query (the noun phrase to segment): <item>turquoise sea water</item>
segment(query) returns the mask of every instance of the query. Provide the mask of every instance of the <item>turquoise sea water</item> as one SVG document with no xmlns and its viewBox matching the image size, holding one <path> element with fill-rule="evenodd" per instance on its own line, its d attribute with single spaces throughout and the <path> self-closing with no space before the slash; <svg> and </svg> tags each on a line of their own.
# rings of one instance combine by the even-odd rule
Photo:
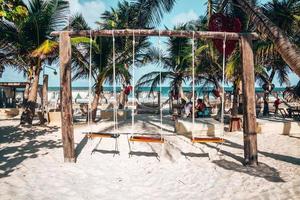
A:
<svg viewBox="0 0 300 200">
<path fill-rule="evenodd" d="M 195 87 L 195 91 L 198 95 L 202 95 L 203 93 L 210 92 L 213 90 L 213 87 Z M 168 96 L 168 95 L 170 91 L 170 87 L 162 87 L 162 96 Z M 142 92 L 148 92 L 150 91 L 150 87 L 138 87 L 140 88 L 135 88 L 137 91 Z M 88 87 L 73 87 L 72 90 L 88 91 Z M 279 88 L 279 87 L 272 90 L 275 92 L 282 92 L 286 89 L 284 88 Z M 183 87 L 184 92 L 190 92 L 192 91 L 192 87 Z M 113 87 L 104 87 L 104 91 L 111 92 L 113 91 Z M 49 87 L 49 91 L 59 91 L 59 87 Z M 225 91 L 228 92 L 232 92 L 234 88 L 230 87 L 225 87 Z M 262 93 L 263 91 L 263 89 L 258 87 L 256 88 L 255 89 L 256 93 Z M 118 93 L 121 89 L 121 87 L 117 87 L 117 91 Z M 159 91 L 160 89 L 159 87 L 155 89 L 155 91 Z"/>
</svg>

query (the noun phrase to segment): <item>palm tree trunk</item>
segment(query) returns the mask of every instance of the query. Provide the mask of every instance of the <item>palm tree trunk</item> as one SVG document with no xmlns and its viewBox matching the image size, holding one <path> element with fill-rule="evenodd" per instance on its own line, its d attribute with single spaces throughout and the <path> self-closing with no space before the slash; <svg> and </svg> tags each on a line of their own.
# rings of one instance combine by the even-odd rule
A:
<svg viewBox="0 0 300 200">
<path fill-rule="evenodd" d="M 34 118 L 36 103 L 38 90 L 39 82 L 39 77 L 40 71 L 39 66 L 35 71 L 35 73 L 33 77 L 33 81 L 31 85 L 30 91 L 28 96 L 28 100 L 25 105 L 25 109 L 22 114 L 21 117 L 21 124 L 32 124 L 33 118 Z"/>
<path fill-rule="evenodd" d="M 264 91 L 264 98 L 263 96 L 264 101 L 263 116 L 269 116 L 269 92 L 268 91 Z"/>
<path fill-rule="evenodd" d="M 32 77 L 28 76 L 27 81 L 24 92 L 23 97 L 23 106 L 25 107 L 26 104 L 28 100 L 30 90 L 31 78 Z"/>
<path fill-rule="evenodd" d="M 262 34 L 267 36 L 275 45 L 278 52 L 286 63 L 287 63 L 292 70 L 299 76 L 300 76 L 300 50 L 296 45 L 292 43 L 282 30 L 275 25 L 262 13 L 261 9 L 255 6 L 251 6 L 246 0 L 240 0 L 236 2 L 241 6 L 241 9 L 249 16 L 252 21 L 257 27 L 258 31 Z"/>
<path fill-rule="evenodd" d="M 91 106 L 92 108 L 92 113 L 91 117 L 93 122 L 97 121 L 96 120 L 97 109 L 99 100 L 100 100 L 101 90 L 98 85 L 97 85 L 95 89 L 95 95 Z"/>
<path fill-rule="evenodd" d="M 188 100 L 188 99 L 185 95 L 183 91 L 183 88 L 181 84 L 179 86 L 178 84 L 178 89 L 179 97 L 185 101 L 187 104 Z"/>
</svg>

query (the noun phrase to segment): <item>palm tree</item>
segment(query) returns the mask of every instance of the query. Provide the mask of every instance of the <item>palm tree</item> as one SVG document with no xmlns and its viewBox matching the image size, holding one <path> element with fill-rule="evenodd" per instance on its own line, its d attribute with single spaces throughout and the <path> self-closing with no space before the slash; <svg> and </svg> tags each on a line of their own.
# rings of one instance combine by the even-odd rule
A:
<svg viewBox="0 0 300 200">
<path fill-rule="evenodd" d="M 35 110 L 39 80 L 39 76 L 44 62 L 53 54 L 53 49 L 58 47 L 50 36 L 51 31 L 62 30 L 68 24 L 69 8 L 69 3 L 65 0 L 51 0 L 47 1 L 43 0 L 30 0 L 27 8 L 28 12 L 28 16 L 22 20 L 14 23 L 4 20 L 0 20 L 0 38 L 6 43 L 1 43 L 1 51 L 13 52 L 13 56 L 21 58 L 26 64 L 27 72 L 31 81 L 30 89 L 27 102 L 21 118 L 21 123 L 27 123 L 31 124 L 33 119 Z"/>
<path fill-rule="evenodd" d="M 239 100 L 240 96 L 239 96 L 241 88 L 242 74 L 241 54 L 240 49 L 238 45 L 236 45 L 235 49 L 231 55 L 228 55 L 230 56 L 226 58 L 226 66 L 225 71 L 227 80 L 233 83 L 233 101 L 231 111 L 231 116 L 236 117 L 239 111 L 240 113 L 242 109 L 241 106 L 243 104 L 239 104 Z M 224 6 L 224 1 L 217 1 L 215 4 L 215 12 L 221 12 L 225 13 L 225 15 L 230 17 L 239 19 L 239 20 L 241 24 L 241 31 L 243 32 L 247 32 L 251 31 L 249 27 L 251 27 L 250 22 L 249 24 L 249 19 L 241 9 L 237 6 L 236 2 L 232 0 L 233 4 L 227 4 L 226 7 L 222 7 Z"/>
<path fill-rule="evenodd" d="M 268 116 L 268 97 L 271 91 L 269 89 L 276 74 L 281 85 L 284 83 L 289 85 L 288 72 L 289 74 L 289 68 L 281 57 L 277 51 L 276 47 L 272 41 L 268 40 L 263 41 L 256 41 L 254 44 L 254 48 L 256 60 L 256 64 L 261 65 L 266 67 L 266 71 L 257 75 L 259 82 L 264 85 L 265 92 L 264 96 L 265 104 L 265 110 L 264 114 Z M 295 1 L 283 0 L 285 1 L 273 1 L 263 5 L 262 9 L 265 15 L 279 27 L 290 39 L 294 43 L 299 45 L 299 34 L 300 28 L 299 21 L 296 15 L 299 15 L 300 4 L 295 3 Z"/>
<path fill-rule="evenodd" d="M 276 46 L 277 51 L 281 54 L 282 57 L 294 72 L 300 76 L 300 53 L 299 48 L 295 46 L 283 32 L 267 18 L 257 6 L 255 6 L 255 0 L 250 3 L 246 0 L 234 0 L 230 1 L 233 5 L 237 5 L 248 15 L 242 19 L 247 20 L 247 18 L 251 18 L 252 23 L 253 23 L 261 34 L 267 36 Z M 207 22 L 214 11 L 216 12 L 220 12 L 224 10 L 228 4 L 229 0 L 215 1 L 211 0 L 207 2 L 208 12 L 208 18 Z M 293 17 L 296 18 L 299 16 L 299 1 L 295 0 L 287 0 L 282 2 L 289 6 L 286 10 L 294 11 L 294 15 L 289 15 L 289 18 Z M 278 2 L 277 0 L 272 2 Z M 278 19 L 277 22 L 281 22 Z M 299 42 L 299 36 L 297 40 Z"/>
<path fill-rule="evenodd" d="M 300 76 L 300 51 L 298 47 L 291 41 L 287 34 L 266 16 L 260 8 L 250 3 L 246 0 L 239 0 L 235 1 L 240 7 L 250 18 L 252 22 L 260 33 L 274 43 L 276 49 L 282 58 L 297 75 Z M 295 0 L 282 0 L 282 4 L 286 5 L 286 11 L 290 11 L 290 13 L 294 13 L 293 15 L 289 15 L 289 19 L 292 17 L 296 19 L 299 14 L 299 10 L 300 5 L 299 1 Z M 274 0 L 272 5 L 279 4 L 279 1 Z M 228 1 L 224 0 L 225 5 Z M 281 23 L 281 20 L 276 22 Z M 294 26 L 294 23 L 289 25 Z M 268 6 L 264 7 L 268 9 Z M 275 15 L 279 16 L 278 14 Z"/>
<path fill-rule="evenodd" d="M 26 17 L 27 17 L 28 13 L 27 9 L 25 5 L 22 0 L 16 0 L 12 1 L 0 0 L 0 16 L 2 19 L 2 20 L 6 19 L 6 20 L 15 22 L 21 20 Z"/>
<path fill-rule="evenodd" d="M 288 74 L 289 70 L 276 51 L 277 51 L 276 47 L 272 41 L 269 40 L 265 41 L 254 41 L 254 49 L 256 57 L 255 74 L 261 84 L 271 84 L 275 74 L 277 73 L 281 84 L 288 83 Z M 263 6 L 263 10 L 264 14 L 288 35 L 291 41 L 299 45 L 299 25 L 297 17 L 299 14 L 299 2 L 295 1 L 272 1 Z M 237 115 L 238 93 L 238 89 L 241 78 L 238 74 L 241 74 L 242 67 L 240 63 L 239 53 L 237 53 L 230 58 L 229 58 L 227 66 L 227 77 L 233 81 L 234 89 L 234 98 L 233 102 L 232 115 Z M 226 4 L 229 2 L 225 0 L 226 1 L 213 2 L 216 8 L 210 6 L 210 9 L 220 11 L 226 12 L 239 18 L 242 23 L 243 31 L 247 32 L 254 26 L 256 21 L 252 20 L 252 24 L 249 25 L 249 18 L 244 13 L 240 12 L 240 7 L 235 6 L 246 1 L 241 1 L 231 0 L 232 4 Z M 265 91 L 265 99 L 267 99 L 269 92 Z M 253 1 L 251 5 L 255 5 L 255 1 Z M 268 20 L 265 16 L 263 20 Z M 212 11 L 207 13 L 212 13 Z M 263 68 L 266 67 L 266 70 Z M 246 10 L 242 8 L 242 10 Z"/>
<path fill-rule="evenodd" d="M 113 78 L 113 64 L 112 55 L 113 51 L 112 46 L 112 38 L 104 37 L 93 37 L 92 65 L 95 93 L 95 95 L 92 104 L 92 113 L 91 115 L 92 121 L 95 121 L 98 103 L 103 92 L 103 84 L 107 82 L 112 82 Z M 136 7 L 142 4 L 130 4 L 127 2 L 118 3 L 117 9 L 110 8 L 112 9 L 103 13 L 101 23 L 98 22 L 100 29 L 114 29 L 137 28 L 149 28 L 146 22 L 142 23 L 139 20 L 146 18 L 141 16 L 140 10 Z M 129 67 L 132 63 L 132 50 L 133 46 L 132 37 L 116 37 L 115 40 L 116 77 L 121 84 L 126 85 L 130 83 L 131 76 L 129 72 Z M 136 64 L 138 65 L 144 62 L 146 55 L 144 50 L 150 46 L 147 37 L 137 37 L 135 45 L 135 54 Z M 75 74 L 73 79 L 84 78 L 88 77 L 88 65 L 84 66 L 79 66 L 74 68 Z"/>
<path fill-rule="evenodd" d="M 288 37 L 284 34 L 282 30 L 277 27 L 271 20 L 265 16 L 259 7 L 255 6 L 255 0 L 250 2 L 246 0 L 221 0 L 219 1 L 208 1 L 208 8 L 211 8 L 208 13 L 211 13 L 211 10 L 215 8 L 212 5 L 219 5 L 215 9 L 217 13 L 218 12 L 223 11 L 229 1 L 234 4 L 239 5 L 242 10 L 251 18 L 252 23 L 256 25 L 257 30 L 263 35 L 267 36 L 275 45 L 277 50 L 285 61 L 290 67 L 294 72 L 300 76 L 300 52 L 298 47 L 292 43 Z M 147 5 L 152 5 L 150 11 L 155 11 L 159 17 L 159 13 L 162 13 L 159 8 L 171 8 L 175 2 L 175 0 L 153 1 L 149 0 L 149 4 Z M 299 1 L 295 0 L 283 0 L 287 6 L 287 10 L 293 11 L 295 14 L 290 16 L 297 18 L 299 15 Z M 159 6 L 159 1 L 164 6 Z M 278 2 L 277 0 L 272 2 Z"/>
<path fill-rule="evenodd" d="M 149 61 L 156 64 L 161 66 L 164 70 L 162 71 L 156 71 L 143 75 L 138 81 L 138 86 L 150 86 L 150 92 L 151 94 L 160 82 L 160 76 L 163 84 L 166 80 L 170 81 L 170 85 L 171 91 L 175 91 L 175 98 L 182 99 L 188 101 L 187 97 L 185 97 L 183 90 L 183 83 L 190 77 L 191 71 L 192 50 L 191 43 L 190 39 L 186 38 L 180 38 L 170 37 L 167 42 L 167 51 L 163 52 L 159 49 L 155 48 L 151 48 L 147 54 L 149 55 Z M 183 26 L 175 27 L 176 30 L 183 30 L 187 27 Z M 161 63 L 158 62 L 161 61 Z"/>
<path fill-rule="evenodd" d="M 160 23 L 161 20 L 165 12 L 166 13 L 167 13 L 171 11 L 176 2 L 176 0 L 136 0 L 134 4 L 134 6 L 139 14 L 137 21 L 139 22 L 139 27 L 143 26 L 143 24 L 149 24 L 150 26 L 154 26 Z"/>
</svg>

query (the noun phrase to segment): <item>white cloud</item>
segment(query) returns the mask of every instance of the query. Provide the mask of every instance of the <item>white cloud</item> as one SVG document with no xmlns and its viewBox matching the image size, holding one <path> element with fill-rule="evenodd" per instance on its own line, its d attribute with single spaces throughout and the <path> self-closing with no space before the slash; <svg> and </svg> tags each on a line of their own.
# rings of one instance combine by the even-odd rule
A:
<svg viewBox="0 0 300 200">
<path fill-rule="evenodd" d="M 174 16 L 172 20 L 171 21 L 172 24 L 175 25 L 182 24 L 192 20 L 197 20 L 198 18 L 198 17 L 197 13 L 193 10 L 189 10 L 188 12 L 180 13 Z"/>
<path fill-rule="evenodd" d="M 95 28 L 96 27 L 95 22 L 100 20 L 101 13 L 102 14 L 105 10 L 105 3 L 100 0 L 91 0 L 87 1 L 73 0 L 69 0 L 70 2 L 70 9 L 72 14 L 78 13 L 82 13 L 82 14 L 89 25 L 93 28 Z"/>
</svg>

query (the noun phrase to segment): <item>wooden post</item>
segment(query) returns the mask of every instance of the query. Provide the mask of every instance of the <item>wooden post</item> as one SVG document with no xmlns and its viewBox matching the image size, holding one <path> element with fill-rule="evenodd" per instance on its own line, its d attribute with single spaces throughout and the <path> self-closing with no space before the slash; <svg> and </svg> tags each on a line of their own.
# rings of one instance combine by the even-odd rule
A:
<svg viewBox="0 0 300 200">
<path fill-rule="evenodd" d="M 48 75 L 45 74 L 43 77 L 43 81 L 42 96 L 43 100 L 42 98 L 42 103 L 43 107 L 42 105 L 43 116 L 46 122 L 47 121 L 48 123 Z"/>
<path fill-rule="evenodd" d="M 64 156 L 64 162 L 75 162 L 74 140 L 73 129 L 73 121 L 72 104 L 71 81 L 71 44 L 70 37 L 67 32 L 60 32 L 60 47 L 59 51 L 60 61 L 60 86 L 61 108 L 61 127 L 62 137 Z"/>
<path fill-rule="evenodd" d="M 241 36 L 241 44 L 242 58 L 243 72 L 242 76 L 243 86 L 243 111 L 244 109 L 243 115 L 244 121 L 243 119 L 244 131 L 244 165 L 257 166 L 258 162 L 257 151 L 257 145 L 256 122 L 255 98 L 255 90 L 254 67 L 254 60 L 252 48 L 252 41 L 249 36 L 243 35 L 245 36 Z"/>
</svg>

